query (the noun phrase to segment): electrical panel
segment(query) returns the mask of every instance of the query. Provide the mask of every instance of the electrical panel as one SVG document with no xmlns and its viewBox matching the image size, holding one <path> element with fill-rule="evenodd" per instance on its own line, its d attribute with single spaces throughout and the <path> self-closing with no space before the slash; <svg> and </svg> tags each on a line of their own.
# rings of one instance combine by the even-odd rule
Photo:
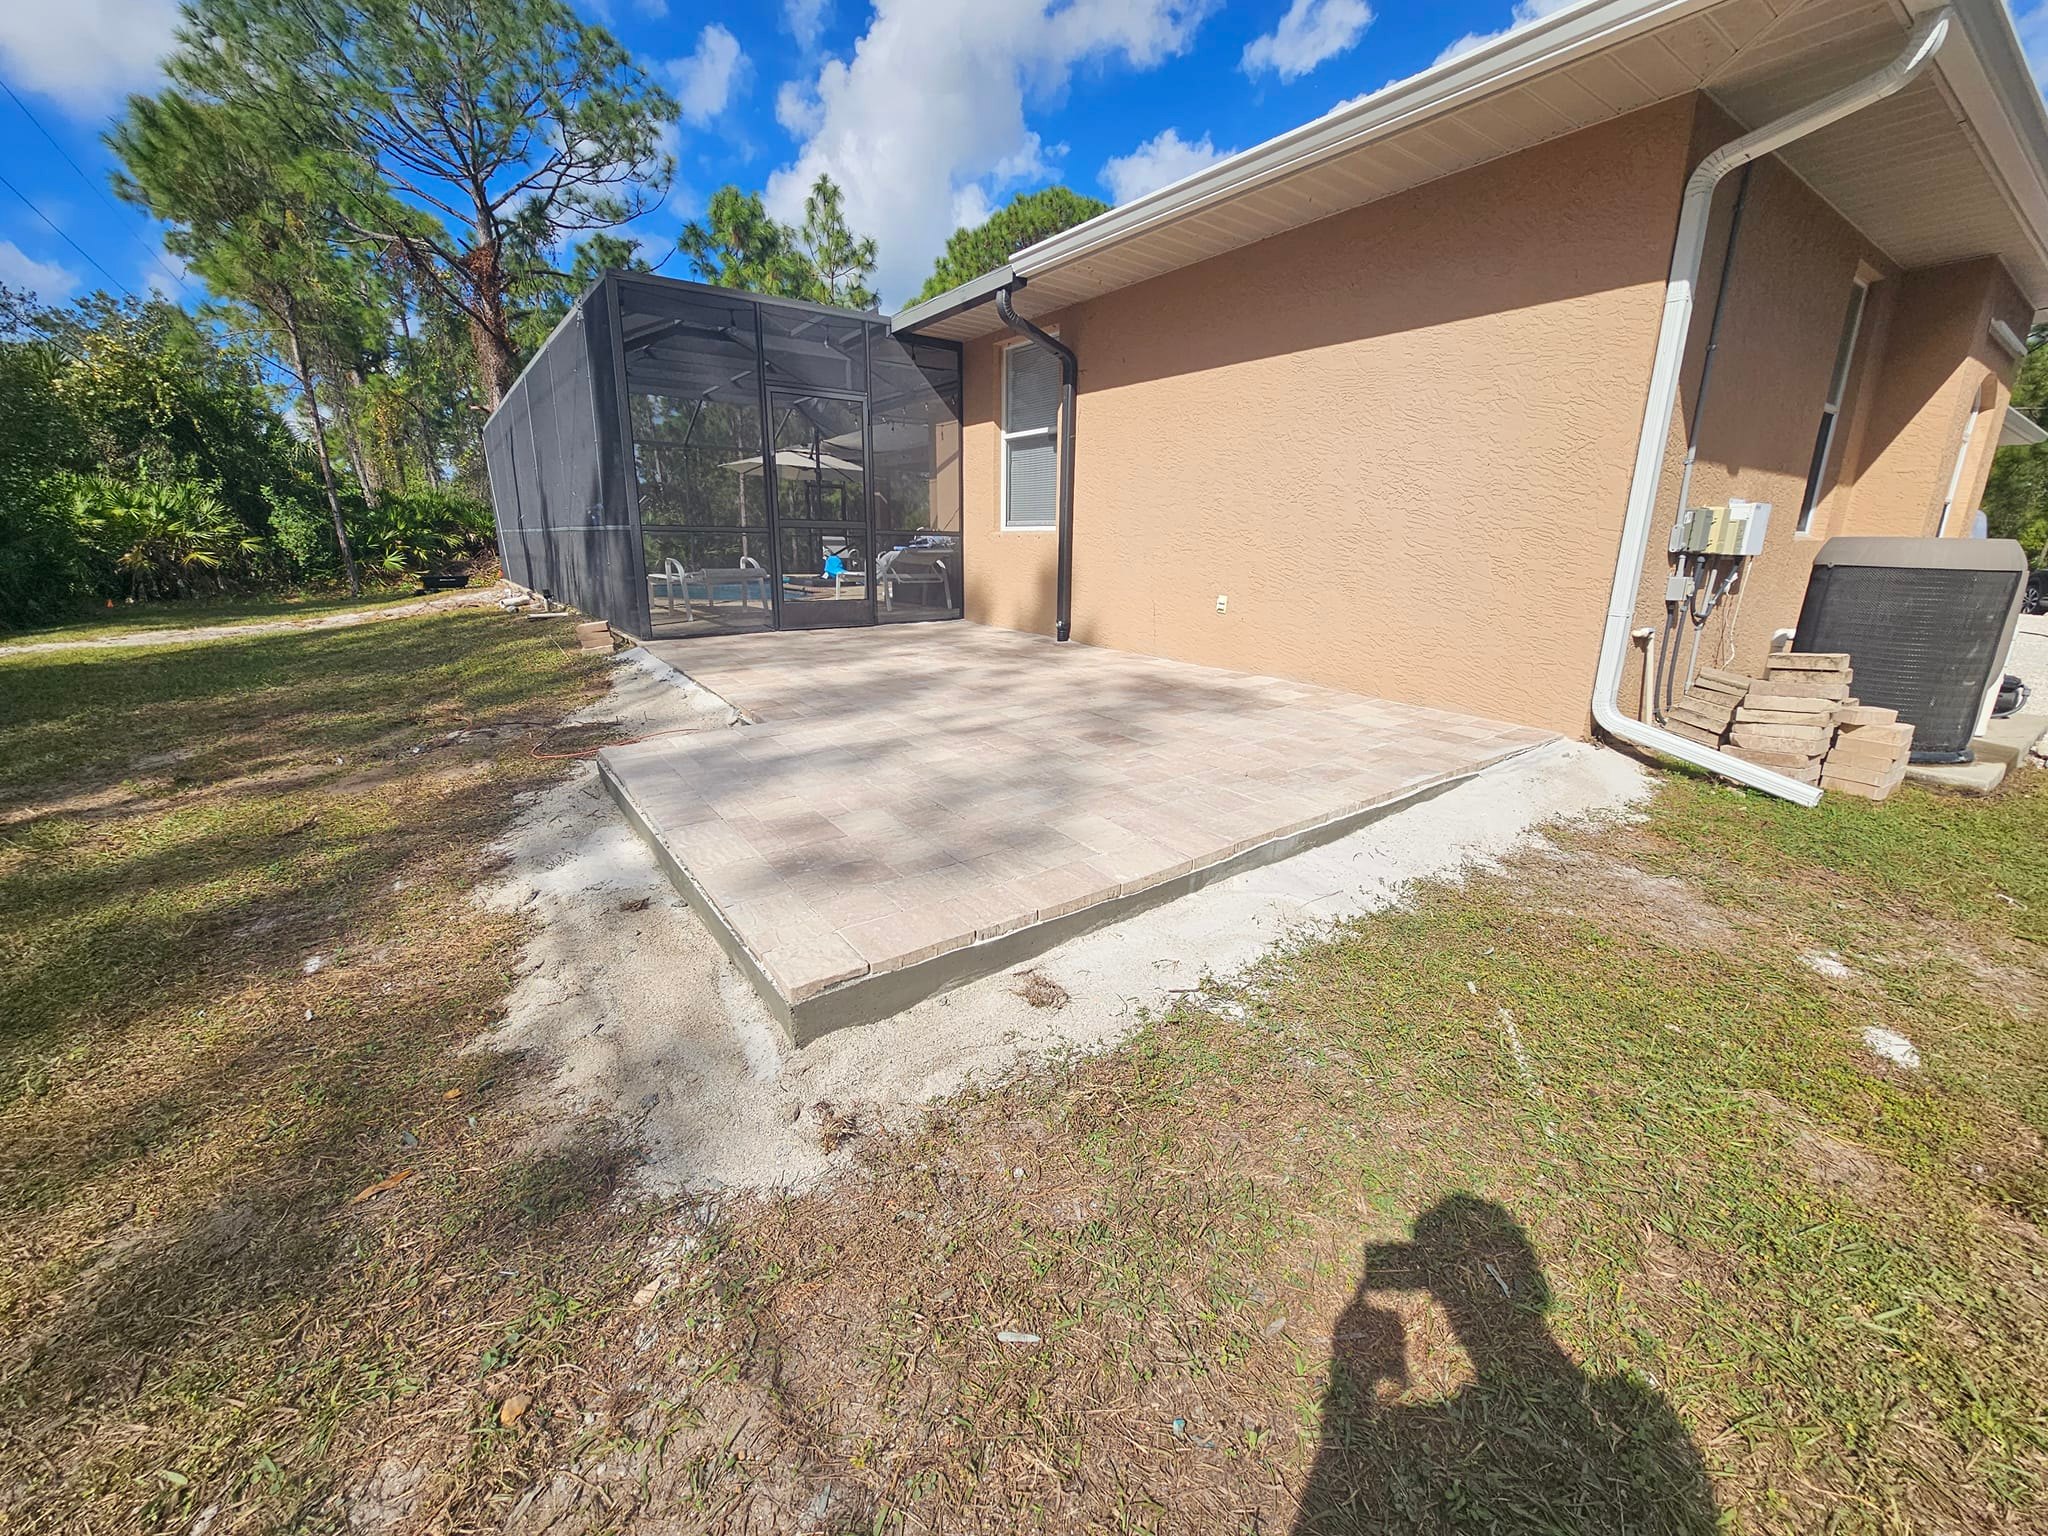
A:
<svg viewBox="0 0 2048 1536">
<path fill-rule="evenodd" d="M 1690 507 L 1680 514 L 1672 538 L 1670 552 L 1729 557 L 1751 557 L 1762 554 L 1773 504 L 1732 499 L 1726 505 Z"/>
</svg>

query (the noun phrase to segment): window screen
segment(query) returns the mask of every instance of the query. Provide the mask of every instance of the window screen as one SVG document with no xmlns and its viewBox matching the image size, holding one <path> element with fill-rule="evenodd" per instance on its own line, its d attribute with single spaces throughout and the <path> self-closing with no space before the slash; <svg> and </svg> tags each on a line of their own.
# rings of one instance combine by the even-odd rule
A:
<svg viewBox="0 0 2048 1536">
<path fill-rule="evenodd" d="M 1003 436 L 1004 526 L 1010 528 L 1052 528 L 1057 522 L 1057 476 L 1056 437 L 1061 388 L 1059 359 L 1049 350 L 1029 342 L 1007 346 L 1004 356 Z"/>
</svg>

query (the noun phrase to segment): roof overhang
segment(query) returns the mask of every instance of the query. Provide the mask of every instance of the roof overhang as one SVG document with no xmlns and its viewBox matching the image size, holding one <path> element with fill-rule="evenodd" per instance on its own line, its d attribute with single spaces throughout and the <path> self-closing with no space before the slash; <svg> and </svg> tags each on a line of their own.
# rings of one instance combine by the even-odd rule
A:
<svg viewBox="0 0 2048 1536">
<path fill-rule="evenodd" d="M 1019 279 L 1018 311 L 1037 317 L 1676 96 L 1705 91 L 1745 127 L 1754 127 L 1863 74 L 1896 53 L 1914 22 L 1942 0 L 1584 0 L 1017 253 L 1006 268 L 900 312 L 893 328 L 965 340 L 1001 328 L 987 298 Z M 1959 23 L 1932 69 L 1909 90 L 1797 145 L 1783 159 L 1902 269 L 1997 255 L 2037 310 L 2048 309 L 2048 118 L 2001 0 L 1949 0 Z"/>
<path fill-rule="evenodd" d="M 1998 444 L 1999 448 L 2012 447 L 2030 447 L 2048 441 L 2048 428 L 2039 425 L 2017 408 L 2007 407 Z"/>
</svg>

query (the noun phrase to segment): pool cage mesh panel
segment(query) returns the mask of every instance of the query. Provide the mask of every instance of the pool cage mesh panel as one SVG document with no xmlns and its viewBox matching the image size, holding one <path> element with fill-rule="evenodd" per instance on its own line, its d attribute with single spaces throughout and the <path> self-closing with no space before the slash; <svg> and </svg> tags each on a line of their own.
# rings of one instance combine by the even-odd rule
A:
<svg viewBox="0 0 2048 1536">
<path fill-rule="evenodd" d="M 640 637 L 960 617 L 961 605 L 960 346 L 891 333 L 879 317 L 637 274 L 610 273 L 581 297 L 485 425 L 484 447 L 506 576 Z"/>
<path fill-rule="evenodd" d="M 620 467 L 616 392 L 611 386 L 611 324 L 606 306 L 584 302 L 574 307 L 516 382 L 485 427 L 484 443 L 503 566 L 510 580 L 584 612 L 614 619 L 624 625 L 638 623 L 641 597 L 632 548 L 634 533 Z"/>
</svg>

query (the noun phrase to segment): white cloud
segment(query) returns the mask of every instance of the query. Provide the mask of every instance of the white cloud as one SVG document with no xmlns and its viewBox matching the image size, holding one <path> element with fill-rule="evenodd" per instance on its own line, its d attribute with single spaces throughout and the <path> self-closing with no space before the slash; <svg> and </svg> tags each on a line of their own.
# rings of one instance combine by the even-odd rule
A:
<svg viewBox="0 0 2048 1536">
<path fill-rule="evenodd" d="M 1275 72 L 1283 82 L 1299 78 L 1331 58 L 1355 46 L 1375 17 L 1366 0 L 1293 0 L 1273 32 L 1256 37 L 1243 51 L 1240 65 L 1247 75 Z"/>
<path fill-rule="evenodd" d="M 7 240 L 0 240 L 0 285 L 33 294 L 45 304 L 60 304 L 79 288 L 81 280 L 76 273 L 58 264 L 36 261 Z"/>
<path fill-rule="evenodd" d="M 800 117 L 802 145 L 794 161 L 776 171 L 766 187 L 770 211 L 790 222 L 800 217 L 804 195 L 819 173 L 828 174 L 843 188 L 850 227 L 878 239 L 880 257 L 877 284 L 886 301 L 894 304 L 919 285 L 962 212 L 984 212 L 1013 184 L 1044 173 L 1048 152 L 1026 122 L 1026 103 L 1057 95 L 1080 64 L 1116 62 L 1147 69 L 1188 48 L 1209 0 L 980 0 L 968 7 L 951 0 L 876 0 L 874 18 L 849 59 L 827 58 L 806 94 L 790 98 L 815 104 L 815 112 Z"/>
<path fill-rule="evenodd" d="M 792 80 L 783 82 L 777 92 L 775 113 L 778 123 L 793 136 L 802 139 L 814 133 L 822 126 L 822 110 L 809 85 L 802 81 Z"/>
<path fill-rule="evenodd" d="M 829 12 L 829 0 L 784 0 L 784 17 L 786 26 L 800 47 L 807 51 L 817 46 L 822 35 Z"/>
<path fill-rule="evenodd" d="M 950 219 L 955 228 L 973 228 L 987 221 L 996 210 L 987 193 L 979 183 L 969 182 L 956 190 Z"/>
<path fill-rule="evenodd" d="M 704 26 L 695 51 L 687 58 L 670 61 L 665 67 L 675 82 L 677 97 L 684 119 L 697 126 L 705 126 L 724 112 L 744 78 L 749 63 L 733 33 L 718 22 Z"/>
<path fill-rule="evenodd" d="M 87 0 L 73 4 L 40 3 L 36 0 L 7 0 L 0 4 L 0 70 L 15 86 L 50 96 L 76 117 L 97 117 L 119 103 L 128 92 L 152 88 L 158 80 L 160 60 L 170 49 L 179 19 L 178 0 Z"/>
<path fill-rule="evenodd" d="M 174 302 L 180 300 L 193 281 L 183 261 L 168 252 L 160 251 L 142 267 L 140 277 L 142 287 Z"/>
<path fill-rule="evenodd" d="M 2015 10 L 2014 19 L 2017 32 L 2037 85 L 2048 88 L 2048 0 Z"/>
<path fill-rule="evenodd" d="M 1507 27 L 1489 33 L 1467 33 L 1448 45 L 1438 56 L 1434 63 L 1442 64 L 1506 35 L 1510 31 L 1565 9 L 1577 0 L 1515 0 Z"/>
<path fill-rule="evenodd" d="M 1193 143 L 1182 139 L 1174 128 L 1169 128 L 1139 146 L 1128 155 L 1110 158 L 1101 169 L 1100 180 L 1118 204 L 1126 203 L 1187 176 L 1224 157 L 1229 151 L 1217 151 L 1207 133 Z"/>
</svg>

